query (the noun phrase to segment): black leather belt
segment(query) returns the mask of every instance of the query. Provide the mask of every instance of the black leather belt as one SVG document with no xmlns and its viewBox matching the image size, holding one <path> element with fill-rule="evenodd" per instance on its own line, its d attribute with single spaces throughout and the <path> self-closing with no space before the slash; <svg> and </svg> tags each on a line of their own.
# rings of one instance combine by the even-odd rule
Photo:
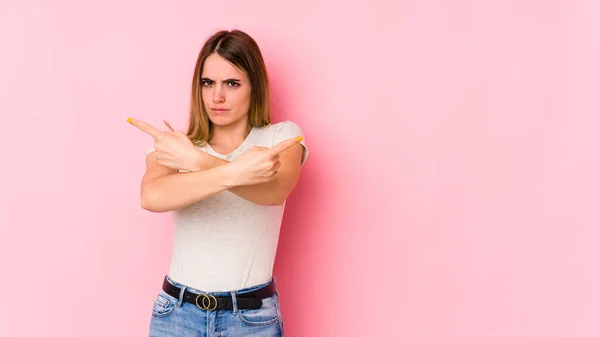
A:
<svg viewBox="0 0 600 337">
<path fill-rule="evenodd" d="M 190 292 L 186 290 L 183 297 L 183 301 L 197 305 L 200 309 L 209 311 L 218 310 L 233 310 L 233 300 L 231 294 L 227 296 L 214 296 L 209 293 L 198 294 Z M 236 300 L 238 309 L 259 309 L 262 305 L 262 299 L 272 296 L 276 291 L 276 285 L 274 279 L 269 285 L 252 291 L 239 294 L 236 292 Z M 165 277 L 162 288 L 166 293 L 176 298 L 179 298 L 181 290 L 182 289 L 168 282 L 166 275 Z"/>
</svg>

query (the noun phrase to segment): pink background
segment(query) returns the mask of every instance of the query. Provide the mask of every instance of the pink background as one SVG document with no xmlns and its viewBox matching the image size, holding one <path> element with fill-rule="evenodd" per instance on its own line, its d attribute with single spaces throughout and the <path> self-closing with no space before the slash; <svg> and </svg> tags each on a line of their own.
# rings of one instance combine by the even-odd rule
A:
<svg viewBox="0 0 600 337">
<path fill-rule="evenodd" d="M 304 129 L 311 152 L 298 187 L 288 201 L 276 266 L 287 337 L 354 336 L 467 337 L 579 337 L 600 335 L 600 180 L 599 137 L 600 39 L 600 5 L 593 1 L 296 1 L 177 1 L 16 1 L 0 1 L 0 110 L 2 114 L 0 193 L 1 336 L 146 336 L 152 304 L 168 265 L 172 227 L 169 214 L 154 214 L 140 209 L 139 187 L 151 138 L 126 123 L 126 117 L 137 117 L 161 128 L 163 118 L 179 129 L 186 128 L 190 83 L 195 60 L 204 40 L 218 29 L 240 28 L 255 37 L 263 51 L 272 80 L 274 121 L 292 119 Z"/>
</svg>

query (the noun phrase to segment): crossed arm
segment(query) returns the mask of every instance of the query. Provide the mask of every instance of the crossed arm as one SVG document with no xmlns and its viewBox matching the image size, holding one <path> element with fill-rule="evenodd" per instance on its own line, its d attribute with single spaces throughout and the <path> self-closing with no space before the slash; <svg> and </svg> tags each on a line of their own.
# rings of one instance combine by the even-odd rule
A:
<svg viewBox="0 0 600 337">
<path fill-rule="evenodd" d="M 227 190 L 247 200 L 257 204 L 268 206 L 282 204 L 295 187 L 299 179 L 303 148 L 301 144 L 296 144 L 279 153 L 280 165 L 277 178 L 267 182 L 251 185 L 230 186 L 226 181 L 228 180 L 226 166 L 229 162 L 198 150 L 198 155 L 195 161 L 194 170 L 190 172 L 178 172 L 177 170 L 160 165 L 153 156 L 147 156 L 146 161 L 147 168 L 142 183 L 142 207 L 153 212 L 165 212 L 183 208 L 218 193 Z"/>
<path fill-rule="evenodd" d="M 128 122 L 155 138 L 155 148 L 161 147 L 160 155 L 146 155 L 146 170 L 141 185 L 141 200 L 142 208 L 154 212 L 165 212 L 184 208 L 206 198 L 227 190 L 251 202 L 262 205 L 282 205 L 299 180 L 301 161 L 304 149 L 300 143 L 302 137 L 295 137 L 282 141 L 271 148 L 256 148 L 243 154 L 232 162 L 225 161 L 199 150 L 182 131 L 176 131 L 165 121 L 171 132 L 163 132 L 144 122 L 128 117 Z M 177 172 L 184 167 L 187 172 Z"/>
</svg>

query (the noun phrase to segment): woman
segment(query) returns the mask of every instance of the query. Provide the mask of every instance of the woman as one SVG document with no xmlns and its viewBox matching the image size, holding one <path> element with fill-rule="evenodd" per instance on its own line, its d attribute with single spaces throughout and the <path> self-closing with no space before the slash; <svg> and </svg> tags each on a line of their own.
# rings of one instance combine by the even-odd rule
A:
<svg viewBox="0 0 600 337">
<path fill-rule="evenodd" d="M 174 130 L 165 122 L 171 131 L 160 131 L 141 121 L 127 119 L 134 125 L 154 137 L 155 141 L 146 158 L 146 169 L 141 188 L 141 204 L 144 209 L 154 212 L 173 211 L 174 237 L 170 267 L 154 305 L 150 327 L 150 336 L 283 336 L 283 323 L 275 279 L 272 273 L 285 201 L 298 182 L 301 168 L 308 155 L 301 128 L 291 121 L 271 124 L 267 73 L 261 53 L 255 41 L 243 31 L 218 31 L 207 40 L 198 57 L 193 77 L 189 128 L 187 134 Z"/>
</svg>

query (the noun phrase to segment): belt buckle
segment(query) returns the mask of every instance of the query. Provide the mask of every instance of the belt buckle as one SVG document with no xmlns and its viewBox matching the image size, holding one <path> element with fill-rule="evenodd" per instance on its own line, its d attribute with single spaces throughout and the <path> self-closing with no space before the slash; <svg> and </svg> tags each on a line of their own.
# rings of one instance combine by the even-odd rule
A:
<svg viewBox="0 0 600 337">
<path fill-rule="evenodd" d="M 198 294 L 195 301 L 197 306 L 201 309 L 209 311 L 213 311 L 217 308 L 218 304 L 217 298 L 215 296 L 208 294 Z M 200 306 L 199 299 L 202 298 L 201 304 Z M 212 306 L 212 301 L 214 298 L 214 306 Z"/>
</svg>

